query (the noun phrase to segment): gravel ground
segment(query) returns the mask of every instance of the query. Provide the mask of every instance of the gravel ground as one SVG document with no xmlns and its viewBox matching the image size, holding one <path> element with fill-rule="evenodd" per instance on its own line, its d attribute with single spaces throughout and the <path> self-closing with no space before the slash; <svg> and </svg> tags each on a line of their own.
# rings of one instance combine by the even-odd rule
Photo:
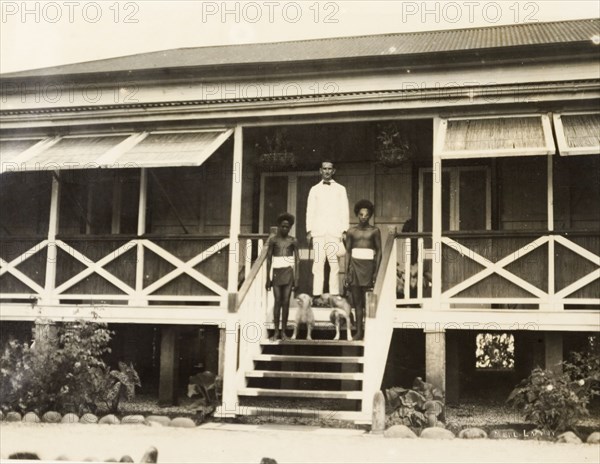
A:
<svg viewBox="0 0 600 464">
<path fill-rule="evenodd" d="M 355 430 L 321 429 L 313 427 L 228 425 L 224 424 L 209 424 L 193 429 L 131 425 L 38 424 L 2 423 L 0 427 L 0 454 L 3 459 L 13 452 L 26 450 L 37 452 L 42 459 L 50 460 L 64 454 L 73 460 L 118 458 L 127 453 L 137 462 L 149 446 L 156 446 L 159 451 L 158 463 L 257 463 L 266 456 L 276 459 L 279 464 L 298 463 L 472 463 L 598 463 L 600 454 L 598 445 L 572 445 L 520 440 L 433 440 L 417 439 L 411 440 L 389 439 Z"/>
<path fill-rule="evenodd" d="M 462 428 L 471 427 L 480 427 L 487 430 L 491 428 L 514 427 L 518 429 L 530 429 L 534 427 L 524 422 L 523 417 L 517 412 L 502 402 L 489 403 L 475 402 L 464 402 L 459 405 L 448 405 L 446 412 L 446 423 L 454 422 Z M 159 407 L 155 396 L 147 395 L 138 395 L 132 402 L 122 402 L 119 415 L 134 414 L 148 415 L 152 414 L 167 415 L 171 417 L 179 416 L 188 417 L 195 417 L 195 411 L 189 407 L 194 402 L 186 397 L 180 398 L 180 406 Z M 248 416 L 241 416 L 233 420 L 229 419 L 225 420 L 210 419 L 215 422 L 221 422 L 247 424 L 264 424 L 299 425 L 338 428 L 348 428 L 365 429 L 361 426 L 356 426 L 352 423 L 323 418 L 315 419 L 308 417 L 279 417 L 271 415 L 267 418 Z M 593 430 L 600 430 L 600 402 L 596 402 L 588 417 L 581 420 L 578 425 L 586 431 Z M 293 400 L 275 399 L 269 402 L 269 407 L 276 407 L 293 409 L 297 406 Z M 312 405 L 302 405 L 307 409 L 318 409 L 323 408 L 323 403 Z M 335 409 L 331 406 L 324 409 Z"/>
</svg>

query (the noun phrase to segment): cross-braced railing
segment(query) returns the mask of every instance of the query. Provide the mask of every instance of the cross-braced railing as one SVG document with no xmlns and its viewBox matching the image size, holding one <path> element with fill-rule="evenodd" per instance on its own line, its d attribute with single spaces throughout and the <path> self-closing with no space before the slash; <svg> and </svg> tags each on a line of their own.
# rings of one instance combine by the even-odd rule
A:
<svg viewBox="0 0 600 464">
<path fill-rule="evenodd" d="M 423 234 L 398 234 L 398 257 L 396 303 L 397 307 L 421 307 L 427 309 L 439 309 L 477 305 L 508 309 L 541 309 L 545 310 L 580 309 L 596 309 L 600 303 L 600 237 L 598 233 L 587 231 L 552 232 L 542 231 L 487 231 L 483 232 L 447 232 L 442 235 L 441 245 L 431 243 L 429 238 Z M 431 281 L 431 271 L 435 260 L 439 260 L 441 268 L 441 282 Z M 431 296 L 434 286 L 441 286 L 439 301 L 433 301 Z"/>
<path fill-rule="evenodd" d="M 10 275 L 11 279 L 2 289 L 2 298 L 11 300 L 34 299 L 41 303 L 53 304 L 66 303 L 89 303 L 141 305 L 156 304 L 204 304 L 225 306 L 227 298 L 227 267 L 229 238 L 214 236 L 149 237 L 134 237 L 130 238 L 118 236 L 86 237 L 60 237 L 53 241 L 43 240 L 22 251 L 25 241 L 18 242 L 2 239 L 4 252 L 0 262 L 0 276 Z M 48 272 L 53 266 L 55 271 Z M 54 279 L 45 278 L 54 275 Z"/>
</svg>

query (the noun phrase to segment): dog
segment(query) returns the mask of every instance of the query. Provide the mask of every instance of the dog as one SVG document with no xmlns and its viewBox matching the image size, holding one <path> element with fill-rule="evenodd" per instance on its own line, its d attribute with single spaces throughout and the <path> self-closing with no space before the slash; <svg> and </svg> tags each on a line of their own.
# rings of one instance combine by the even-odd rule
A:
<svg viewBox="0 0 600 464">
<path fill-rule="evenodd" d="M 298 328 L 300 324 L 307 324 L 307 340 L 312 340 L 312 330 L 315 324 L 315 320 L 314 313 L 312 309 L 312 300 L 310 296 L 304 293 L 298 295 L 296 299 L 298 306 L 296 313 L 295 325 L 292 337 L 294 341 L 297 337 Z"/>
<path fill-rule="evenodd" d="M 351 334 L 351 328 L 354 322 L 354 318 L 351 305 L 347 299 L 339 295 L 334 296 L 326 293 L 315 299 L 314 305 L 320 307 L 327 307 L 331 308 L 330 319 L 331 323 L 336 327 L 336 333 L 333 340 L 340 340 L 340 329 L 342 322 L 342 320 L 345 321 L 347 334 L 347 340 L 351 341 L 353 338 Z"/>
</svg>

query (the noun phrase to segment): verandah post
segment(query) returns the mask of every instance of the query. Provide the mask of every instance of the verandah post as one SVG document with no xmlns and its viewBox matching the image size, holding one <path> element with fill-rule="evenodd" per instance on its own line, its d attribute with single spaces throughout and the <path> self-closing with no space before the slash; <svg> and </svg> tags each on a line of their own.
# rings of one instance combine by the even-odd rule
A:
<svg viewBox="0 0 600 464">
<path fill-rule="evenodd" d="M 129 303 L 134 305 L 143 306 L 147 305 L 147 301 L 141 297 L 144 285 L 144 248 L 141 237 L 145 234 L 146 230 L 147 191 L 147 185 L 148 175 L 147 168 L 141 168 L 140 173 L 139 198 L 138 211 L 136 263 L 135 298 Z"/>
<path fill-rule="evenodd" d="M 238 323 L 236 311 L 237 302 L 239 253 L 239 238 L 241 223 L 242 181 L 243 129 L 238 124 L 234 131 L 234 139 L 232 173 L 232 189 L 229 246 L 227 301 L 228 309 L 224 329 L 219 332 L 225 337 L 225 342 L 218 345 L 224 349 L 224 364 L 222 405 L 218 413 L 221 417 L 230 416 L 235 416 L 238 408 L 238 399 L 237 392 L 238 386 L 236 382 L 238 363 L 238 345 L 240 341 L 238 337 Z"/>
<path fill-rule="evenodd" d="M 40 303 L 47 305 L 50 304 L 58 304 L 58 299 L 54 293 L 56 282 L 57 259 L 58 253 L 56 242 L 56 236 L 58 232 L 59 222 L 59 206 L 60 184 L 57 170 L 55 171 L 52 178 L 51 196 L 49 216 L 48 239 L 45 277 L 44 294 Z"/>
<path fill-rule="evenodd" d="M 241 228 L 242 188 L 243 134 L 243 130 L 241 126 L 236 126 L 234 133 L 233 162 L 232 165 L 232 189 L 231 208 L 230 223 L 229 246 L 228 277 L 228 285 L 227 290 L 230 295 L 237 294 L 238 286 L 238 273 L 240 257 L 239 243 L 239 236 Z M 229 296 L 229 312 L 235 311 L 235 306 L 236 298 Z"/>
<path fill-rule="evenodd" d="M 441 182 L 443 178 L 442 173 L 442 161 L 441 154 L 444 131 L 442 125 L 448 124 L 446 121 L 436 117 L 433 126 L 433 155 L 432 178 L 432 244 L 434 252 L 432 266 L 432 301 L 434 309 L 443 309 L 441 304 L 442 272 L 442 188 Z"/>
</svg>

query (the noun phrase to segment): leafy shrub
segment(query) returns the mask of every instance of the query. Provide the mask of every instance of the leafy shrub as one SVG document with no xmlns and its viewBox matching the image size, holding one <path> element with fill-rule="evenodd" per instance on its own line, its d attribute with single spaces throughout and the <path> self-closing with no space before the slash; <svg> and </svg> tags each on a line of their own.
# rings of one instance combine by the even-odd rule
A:
<svg viewBox="0 0 600 464">
<path fill-rule="evenodd" d="M 585 389 L 589 392 L 590 399 L 596 396 L 600 396 L 600 336 L 595 335 L 588 337 L 588 345 L 587 349 L 581 352 L 571 352 L 569 359 L 563 363 L 563 371 L 569 376 L 571 380 L 579 382 L 583 380 Z"/>
<path fill-rule="evenodd" d="M 141 383 L 138 374 L 132 364 L 127 364 L 119 362 L 119 370 L 111 370 L 106 367 L 105 374 L 105 384 L 103 389 L 100 393 L 102 401 L 110 412 L 117 412 L 120 400 L 123 396 L 128 400 L 132 400 L 135 396 L 135 387 L 141 387 Z"/>
<path fill-rule="evenodd" d="M 507 402 L 524 414 L 526 420 L 535 424 L 539 429 L 553 433 L 560 432 L 573 428 L 579 418 L 588 414 L 587 405 L 589 401 L 589 390 L 585 385 L 585 379 L 572 380 L 568 373 L 557 374 L 551 371 L 535 368 L 527 379 L 523 380 L 509 395 Z"/>
<path fill-rule="evenodd" d="M 386 408 L 386 427 L 400 424 L 416 428 L 420 428 L 428 426 L 436 426 L 438 417 L 444 412 L 444 395 L 442 391 L 431 384 L 423 381 L 419 376 L 414 381 L 412 389 L 407 389 L 400 387 L 395 387 L 385 390 Z"/>
<path fill-rule="evenodd" d="M 10 340 L 0 358 L 0 407 L 5 410 L 33 411 L 39 414 L 48 410 L 79 413 L 96 412 L 99 403 L 108 404 L 109 398 L 117 390 L 120 398 L 123 385 L 129 395 L 134 386 L 139 384 L 139 378 L 131 366 L 134 376 L 129 371 L 126 375 L 134 379 L 133 386 L 128 386 L 124 378 L 118 380 L 118 388 L 115 378 L 102 359 L 103 355 L 111 351 L 108 346 L 112 334 L 103 323 L 77 321 L 56 326 L 56 338 L 38 337 L 32 345 Z"/>
<path fill-rule="evenodd" d="M 479 333 L 476 338 L 476 368 L 501 369 L 510 369 L 514 368 L 514 335 L 506 333 Z"/>
</svg>

